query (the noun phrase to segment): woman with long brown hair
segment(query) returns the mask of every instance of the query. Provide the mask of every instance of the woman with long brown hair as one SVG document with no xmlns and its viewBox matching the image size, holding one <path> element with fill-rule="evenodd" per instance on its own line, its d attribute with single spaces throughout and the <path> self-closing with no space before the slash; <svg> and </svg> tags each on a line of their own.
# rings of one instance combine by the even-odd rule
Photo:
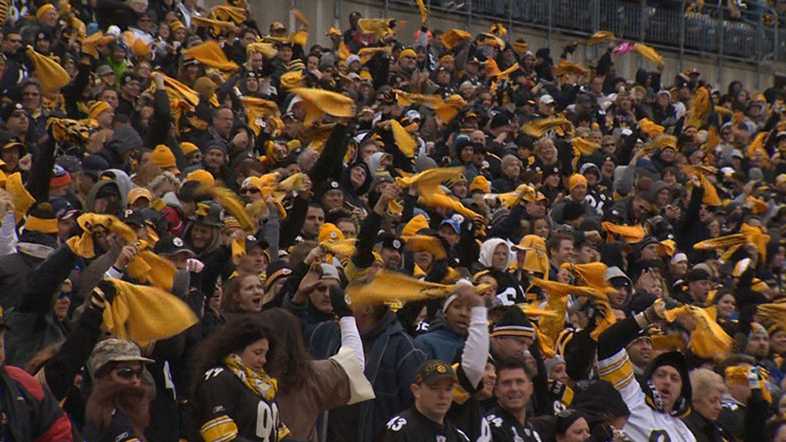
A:
<svg viewBox="0 0 786 442">
<path fill-rule="evenodd" d="M 239 439 L 253 441 L 277 442 L 289 432 L 279 419 L 277 399 L 279 387 L 277 381 L 269 375 L 267 370 L 268 354 L 277 351 L 273 332 L 256 318 L 249 316 L 240 316 L 219 329 L 197 348 L 192 398 L 194 419 L 202 438 L 207 442 Z"/>
<path fill-rule="evenodd" d="M 339 288 L 332 300 L 334 312 L 339 318 L 339 325 L 341 332 L 341 347 L 336 355 L 324 360 L 313 360 L 306 349 L 300 322 L 293 314 L 281 308 L 274 308 L 260 313 L 260 320 L 277 331 L 279 337 L 279 346 L 270 355 L 269 372 L 278 379 L 281 393 L 278 399 L 281 412 L 281 418 L 291 432 L 292 437 L 297 440 L 312 441 L 318 440 L 315 425 L 320 414 L 337 407 L 356 403 L 374 398 L 373 389 L 364 374 L 364 357 L 362 344 L 354 317 L 343 299 L 345 294 Z"/>
<path fill-rule="evenodd" d="M 125 433 L 130 436 L 123 440 L 134 440 L 145 441 L 144 432 L 150 422 L 149 408 L 154 396 L 154 388 L 149 373 L 145 372 L 144 364 L 155 362 L 141 356 L 140 349 L 131 342 L 115 338 L 109 338 L 96 344 L 87 366 L 93 381 L 93 387 L 86 405 L 86 424 L 83 432 L 86 440 L 97 442 L 112 442 Z"/>
</svg>

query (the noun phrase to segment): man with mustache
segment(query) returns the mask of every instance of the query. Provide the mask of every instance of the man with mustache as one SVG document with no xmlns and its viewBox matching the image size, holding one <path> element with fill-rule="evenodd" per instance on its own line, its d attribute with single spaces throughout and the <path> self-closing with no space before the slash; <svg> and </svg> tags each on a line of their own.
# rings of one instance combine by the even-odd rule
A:
<svg viewBox="0 0 786 442">
<path fill-rule="evenodd" d="M 143 364 L 155 362 L 150 359 L 142 357 L 139 349 L 134 343 L 116 338 L 109 338 L 96 344 L 88 363 L 88 368 L 94 384 L 86 405 L 86 424 L 84 430 L 85 440 L 97 441 L 110 440 L 136 440 L 143 437 L 144 431 L 150 422 L 149 407 L 154 395 L 151 379 Z"/>
</svg>

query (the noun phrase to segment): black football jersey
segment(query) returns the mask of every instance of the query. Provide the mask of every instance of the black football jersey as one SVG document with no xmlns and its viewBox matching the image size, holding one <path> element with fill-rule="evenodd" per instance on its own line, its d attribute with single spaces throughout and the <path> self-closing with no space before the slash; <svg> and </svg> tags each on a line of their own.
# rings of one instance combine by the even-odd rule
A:
<svg viewBox="0 0 786 442">
<path fill-rule="evenodd" d="M 495 405 L 487 414 L 485 418 L 491 430 L 492 438 L 493 442 L 542 442 L 540 435 L 529 423 L 522 425 L 511 415 L 506 411 Z"/>
<path fill-rule="evenodd" d="M 227 368 L 219 367 L 206 371 L 196 392 L 194 406 L 195 414 L 201 435 L 206 442 L 215 442 L 240 438 L 251 441 L 268 442 L 278 442 L 281 426 L 278 407 L 275 401 L 267 401 L 245 386 L 241 380 Z"/>
<path fill-rule="evenodd" d="M 424 416 L 413 407 L 393 417 L 387 422 L 386 427 L 381 438 L 378 439 L 382 442 L 469 442 L 469 438 L 460 430 L 447 419 L 442 426 Z"/>
</svg>

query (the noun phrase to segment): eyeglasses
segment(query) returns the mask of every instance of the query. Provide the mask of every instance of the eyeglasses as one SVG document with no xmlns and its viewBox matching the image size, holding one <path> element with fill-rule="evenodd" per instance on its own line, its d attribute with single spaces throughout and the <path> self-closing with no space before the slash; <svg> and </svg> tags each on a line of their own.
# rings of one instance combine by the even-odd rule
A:
<svg viewBox="0 0 786 442">
<path fill-rule="evenodd" d="M 255 188 L 244 188 L 246 189 L 241 189 L 240 193 L 243 194 L 253 194 L 260 193 L 260 190 Z"/>
<path fill-rule="evenodd" d="M 71 293 L 67 292 L 60 292 L 58 295 L 58 300 L 69 299 L 70 301 L 71 297 Z"/>
<path fill-rule="evenodd" d="M 142 369 L 134 369 L 126 367 L 121 368 L 116 368 L 115 372 L 117 376 L 125 380 L 132 380 L 133 378 L 142 379 Z"/>
</svg>

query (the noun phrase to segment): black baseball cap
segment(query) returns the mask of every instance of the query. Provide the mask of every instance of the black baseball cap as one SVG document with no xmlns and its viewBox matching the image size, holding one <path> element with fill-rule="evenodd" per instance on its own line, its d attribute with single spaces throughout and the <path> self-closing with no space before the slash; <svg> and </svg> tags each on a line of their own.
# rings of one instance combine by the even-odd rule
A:
<svg viewBox="0 0 786 442">
<path fill-rule="evenodd" d="M 184 241 L 181 238 L 174 236 L 160 239 L 155 245 L 154 252 L 161 255 L 175 255 L 179 253 L 186 253 L 192 256 L 196 256 L 192 250 L 186 246 Z"/>
</svg>

